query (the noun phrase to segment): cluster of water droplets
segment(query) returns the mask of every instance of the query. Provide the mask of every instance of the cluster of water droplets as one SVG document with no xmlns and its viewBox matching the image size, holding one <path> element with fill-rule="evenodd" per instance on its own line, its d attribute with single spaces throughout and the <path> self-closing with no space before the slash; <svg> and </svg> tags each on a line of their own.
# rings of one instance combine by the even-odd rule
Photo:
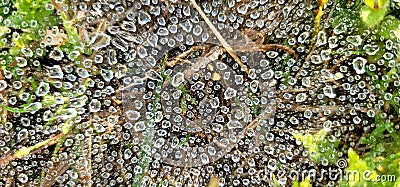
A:
<svg viewBox="0 0 400 187">
<path fill-rule="evenodd" d="M 22 185 L 37 185 L 41 182 L 72 185 L 114 185 L 135 184 L 143 186 L 204 186 L 215 177 L 225 186 L 259 186 L 273 184 L 273 173 L 280 185 L 288 185 L 293 181 L 284 172 L 294 169 L 307 170 L 315 167 L 308 157 L 316 153 L 307 151 L 292 135 L 296 132 L 313 133 L 321 128 L 330 129 L 329 142 L 339 138 L 353 148 L 359 140 L 359 134 L 375 127 L 373 120 L 376 113 L 385 109 L 388 101 L 400 101 L 399 97 L 391 93 L 400 85 L 397 74 L 387 76 L 382 70 L 396 66 L 398 41 L 384 35 L 378 36 L 382 31 L 367 29 L 359 35 L 357 23 L 345 16 L 338 23 L 334 13 L 344 11 L 337 2 L 329 1 L 325 6 L 320 28 L 315 29 L 314 20 L 317 3 L 310 1 L 221 1 L 198 1 L 200 7 L 243 64 L 226 52 L 220 40 L 190 2 L 151 0 L 134 1 L 102 0 L 90 2 L 74 2 L 72 6 L 61 7 L 86 16 L 76 25 L 82 32 L 82 48 L 90 48 L 93 54 L 87 55 L 79 48 L 65 52 L 56 46 L 62 43 L 65 32 L 60 26 L 38 31 L 44 39 L 36 49 L 22 48 L 20 57 L 16 57 L 13 70 L 3 69 L 4 80 L 0 80 L 1 104 L 17 111 L 8 115 L 8 122 L 1 126 L 0 155 L 10 155 L 12 151 L 35 145 L 71 128 L 56 156 L 51 156 L 57 145 L 52 145 L 28 156 L 1 166 L 0 177 L 9 178 Z M 265 51 L 259 49 L 259 41 L 269 44 L 284 44 L 294 50 L 296 55 L 277 49 Z M 0 42 L 9 43 L 21 36 L 10 29 L 5 32 L 11 36 Z M 330 166 L 329 157 L 342 157 L 344 153 L 338 150 L 337 154 L 322 158 L 322 167 Z M 394 118 L 391 112 L 381 114 L 382 119 Z M 41 179 L 37 171 L 44 171 L 46 176 Z M 27 24 L 35 28 L 35 20 Z M 40 68 L 40 74 L 32 74 Z"/>
<path fill-rule="evenodd" d="M 184 49 L 188 46 L 198 43 L 218 45 L 219 43 L 216 37 L 204 22 L 193 23 L 189 21 L 184 21 L 176 27 L 176 35 L 171 36 L 160 32 L 163 28 L 152 34 L 153 43 L 160 43 L 156 46 L 152 46 L 146 43 L 142 44 L 149 47 L 137 46 L 144 51 L 158 51 L 154 55 L 138 56 L 135 65 L 134 72 L 124 78 L 125 88 L 123 95 L 124 108 L 126 119 L 133 124 L 133 136 L 143 140 L 145 144 L 153 144 L 146 137 L 151 136 L 154 142 L 152 154 L 156 159 L 168 164 L 179 166 L 199 166 L 211 163 L 225 155 L 240 140 L 244 133 L 244 129 L 256 118 L 267 119 L 262 115 L 272 116 L 273 108 L 274 89 L 270 87 L 272 75 L 260 78 L 262 74 L 270 68 L 267 63 L 260 67 L 262 54 L 258 52 L 241 52 L 241 56 L 250 72 L 248 76 L 237 63 L 224 53 L 223 62 L 218 59 L 223 54 L 218 54 L 219 47 L 212 48 L 217 52 L 208 58 L 200 57 L 186 60 L 170 67 L 163 67 L 163 62 L 158 61 L 169 51 L 179 47 Z M 234 51 L 241 46 L 237 45 L 249 46 L 253 44 L 237 31 L 231 31 L 223 25 L 218 30 L 233 47 Z M 262 112 L 256 113 L 250 108 L 256 106 L 262 108 Z M 137 70 L 147 65 L 149 69 L 142 72 Z M 244 82 L 244 79 L 255 79 L 251 82 Z M 158 50 L 150 49 L 157 46 Z M 161 51 L 165 51 L 166 53 L 157 54 Z M 159 62 L 158 64 L 149 61 Z"/>
</svg>

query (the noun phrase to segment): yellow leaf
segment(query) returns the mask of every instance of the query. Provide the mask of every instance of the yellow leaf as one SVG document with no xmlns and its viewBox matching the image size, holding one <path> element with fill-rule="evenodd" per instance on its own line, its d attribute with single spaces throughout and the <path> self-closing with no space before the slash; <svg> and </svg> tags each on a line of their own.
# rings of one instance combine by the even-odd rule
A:
<svg viewBox="0 0 400 187">
<path fill-rule="evenodd" d="M 29 154 L 31 150 L 31 148 L 25 147 L 24 147 L 20 149 L 16 152 L 15 152 L 14 156 L 17 158 L 21 158 Z"/>
<path fill-rule="evenodd" d="M 312 187 L 312 185 L 311 185 L 309 177 L 308 176 L 304 179 L 306 180 L 304 180 L 300 183 L 300 187 Z"/>
<path fill-rule="evenodd" d="M 207 185 L 207 187 L 219 187 L 219 181 L 217 177 L 212 177 Z"/>
<path fill-rule="evenodd" d="M 388 1 L 386 0 L 365 0 L 364 3 L 369 7 L 375 10 L 382 8 L 385 8 L 387 5 Z"/>
<path fill-rule="evenodd" d="M 348 150 L 348 156 L 350 161 L 348 162 L 350 163 L 354 163 L 359 161 L 359 157 L 357 153 L 351 148 Z"/>
<path fill-rule="evenodd" d="M 1 26 L 0 29 L 0 37 L 1 37 L 6 34 L 8 28 L 5 26 Z"/>
</svg>

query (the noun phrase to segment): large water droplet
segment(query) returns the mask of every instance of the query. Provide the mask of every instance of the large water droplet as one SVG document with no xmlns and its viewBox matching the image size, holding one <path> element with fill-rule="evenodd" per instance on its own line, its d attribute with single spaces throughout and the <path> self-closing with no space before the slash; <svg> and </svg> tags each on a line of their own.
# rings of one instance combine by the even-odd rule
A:
<svg viewBox="0 0 400 187">
<path fill-rule="evenodd" d="M 224 95 L 224 99 L 230 99 L 236 96 L 237 90 L 236 90 L 232 88 L 229 87 L 225 90 Z"/>
<path fill-rule="evenodd" d="M 354 59 L 353 62 L 353 67 L 355 70 L 357 74 L 361 74 L 365 73 L 366 69 L 365 71 L 365 66 L 367 62 L 367 60 L 361 57 L 358 57 Z"/>
<path fill-rule="evenodd" d="M 367 55 L 371 55 L 371 56 L 376 54 L 379 50 L 379 49 L 378 45 L 376 45 L 366 44 L 365 46 L 364 44 L 363 51 L 364 49 Z"/>
<path fill-rule="evenodd" d="M 74 108 L 69 108 L 61 110 L 60 114 L 59 112 L 60 117 L 62 120 L 66 120 L 71 119 L 77 116 L 77 110 Z"/>
<path fill-rule="evenodd" d="M 89 98 L 85 95 L 77 98 L 75 98 L 70 100 L 70 106 L 72 107 L 79 108 L 84 106 L 88 99 Z"/>
<path fill-rule="evenodd" d="M 28 176 L 26 174 L 22 173 L 18 175 L 18 181 L 21 181 L 19 182 L 24 183 L 28 182 Z"/>
<path fill-rule="evenodd" d="M 25 67 L 27 64 L 27 60 L 24 58 L 20 57 L 16 57 L 17 66 L 21 67 Z"/>
<path fill-rule="evenodd" d="M 123 21 L 121 27 L 123 29 L 131 32 L 135 32 L 136 31 L 136 27 L 134 23 L 129 21 Z"/>
<path fill-rule="evenodd" d="M 322 31 L 320 31 L 317 36 L 317 45 L 320 46 L 325 45 L 327 42 L 326 32 Z"/>
<path fill-rule="evenodd" d="M 307 98 L 307 94 L 305 93 L 301 93 L 297 95 L 295 99 L 296 99 L 296 102 L 304 102 Z"/>
<path fill-rule="evenodd" d="M 40 83 L 35 92 L 36 95 L 39 96 L 44 96 L 49 93 L 50 89 L 50 87 L 49 83 L 41 82 Z"/>
<path fill-rule="evenodd" d="M 126 113 L 127 118 L 130 120 L 138 120 L 140 116 L 140 112 L 132 110 L 128 110 Z"/>
<path fill-rule="evenodd" d="M 334 33 L 338 35 L 347 31 L 347 27 L 345 23 L 341 23 L 335 27 L 333 31 Z"/>
<path fill-rule="evenodd" d="M 324 87 L 323 91 L 324 95 L 328 97 L 329 98 L 335 98 L 336 96 L 335 92 L 334 92 L 332 87 L 331 86 L 328 86 Z"/>
<path fill-rule="evenodd" d="M 83 68 L 77 68 L 78 77 L 79 76 L 83 78 L 85 78 L 89 77 L 89 74 L 87 70 Z"/>
<path fill-rule="evenodd" d="M 92 99 L 90 103 L 89 104 L 89 111 L 92 112 L 96 112 L 100 111 L 101 107 L 101 103 L 100 101 L 96 99 Z"/>
<path fill-rule="evenodd" d="M 22 130 L 18 132 L 17 137 L 17 141 L 20 142 L 22 141 L 20 140 L 26 139 L 24 138 L 28 137 L 29 134 L 27 130 L 26 129 L 22 129 Z"/>
<path fill-rule="evenodd" d="M 24 110 L 29 112 L 34 113 L 40 109 L 42 108 L 42 104 L 39 102 L 35 102 L 28 105 L 29 106 L 24 107 Z"/>
<path fill-rule="evenodd" d="M 108 35 L 104 33 L 100 32 L 101 33 L 98 33 L 92 37 L 88 45 L 93 49 L 96 50 L 103 48 L 109 45 L 111 40 L 111 37 Z"/>
<path fill-rule="evenodd" d="M 109 70 L 101 69 L 100 73 L 104 80 L 108 82 L 114 77 L 114 74 L 112 70 Z"/>
<path fill-rule="evenodd" d="M 162 36 L 166 36 L 170 33 L 169 32 L 166 28 L 161 27 L 163 28 L 161 28 L 157 31 L 157 35 Z"/>
<path fill-rule="evenodd" d="M 140 9 L 138 19 L 138 23 L 141 25 L 143 25 L 151 21 L 151 17 L 148 13 L 141 10 Z"/>
<path fill-rule="evenodd" d="M 348 36 L 346 39 L 346 41 L 352 44 L 356 47 L 360 45 L 361 45 L 362 41 L 362 40 L 361 36 L 357 35 L 355 36 Z"/>
<path fill-rule="evenodd" d="M 146 77 L 152 80 L 161 81 L 162 79 L 161 75 L 157 72 L 153 70 L 150 70 L 146 72 L 145 75 Z"/>
<path fill-rule="evenodd" d="M 173 76 L 172 81 L 173 82 L 171 82 L 174 87 L 178 87 L 181 83 L 183 83 L 185 79 L 184 78 L 184 74 L 180 72 L 179 72 Z"/>
<path fill-rule="evenodd" d="M 320 55 L 312 55 L 311 58 L 310 57 L 312 63 L 315 64 L 319 64 L 323 63 L 322 59 Z"/>
<path fill-rule="evenodd" d="M 136 132 L 142 131 L 146 129 L 146 126 L 144 122 L 142 121 L 138 121 L 140 122 L 135 123 L 134 127 Z"/>
<path fill-rule="evenodd" d="M 6 86 L 8 86 L 6 81 L 2 80 L 0 80 L 0 91 L 2 91 L 8 87 Z"/>
</svg>

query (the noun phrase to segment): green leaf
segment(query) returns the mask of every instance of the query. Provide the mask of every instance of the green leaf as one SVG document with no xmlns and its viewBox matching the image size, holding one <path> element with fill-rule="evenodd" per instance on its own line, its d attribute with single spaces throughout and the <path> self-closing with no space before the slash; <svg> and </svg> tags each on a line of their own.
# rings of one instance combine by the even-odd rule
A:
<svg viewBox="0 0 400 187">
<path fill-rule="evenodd" d="M 367 26 L 372 27 L 378 24 L 382 21 L 385 16 L 387 12 L 387 9 L 385 8 L 376 9 L 376 10 L 371 8 L 367 6 L 364 6 L 361 10 L 361 14 L 360 16 L 363 21 Z"/>
<path fill-rule="evenodd" d="M 386 39 L 396 39 L 396 38 L 395 34 L 391 33 L 394 31 L 397 31 L 399 27 L 400 23 L 400 20 L 396 18 L 393 16 L 389 15 L 384 18 L 382 22 L 377 29 L 378 30 L 377 34 L 378 36 L 382 36 Z"/>
<path fill-rule="evenodd" d="M 274 174 L 271 176 L 273 177 L 274 187 L 279 187 L 277 180 Z"/>
</svg>

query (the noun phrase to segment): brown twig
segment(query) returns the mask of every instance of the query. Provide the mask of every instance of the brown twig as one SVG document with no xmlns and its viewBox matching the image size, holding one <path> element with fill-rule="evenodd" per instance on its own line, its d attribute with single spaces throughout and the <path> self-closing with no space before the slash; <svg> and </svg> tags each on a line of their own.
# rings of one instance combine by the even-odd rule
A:
<svg viewBox="0 0 400 187">
<path fill-rule="evenodd" d="M 243 63 L 237 55 L 233 50 L 232 48 L 222 36 L 211 22 L 200 7 L 198 5 L 195 1 L 196 0 L 190 0 L 190 1 L 194 8 L 198 11 L 200 15 L 204 20 L 211 30 L 215 35 L 219 41 L 226 50 L 234 59 L 242 68 L 247 74 L 249 70 L 248 69 Z"/>
</svg>

